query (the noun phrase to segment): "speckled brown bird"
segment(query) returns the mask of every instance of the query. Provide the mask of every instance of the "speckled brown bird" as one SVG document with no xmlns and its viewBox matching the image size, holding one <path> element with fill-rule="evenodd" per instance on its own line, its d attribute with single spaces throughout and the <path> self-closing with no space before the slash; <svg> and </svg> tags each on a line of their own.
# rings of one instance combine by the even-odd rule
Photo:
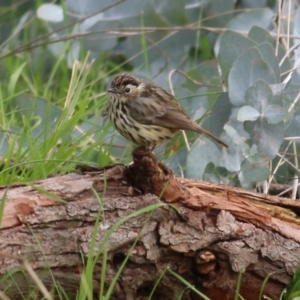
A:
<svg viewBox="0 0 300 300">
<path fill-rule="evenodd" d="M 107 111 L 110 119 L 114 126 L 120 134 L 130 141 L 138 145 L 152 148 L 162 143 L 171 138 L 174 134 L 180 130 L 190 130 L 201 134 L 203 133 L 211 137 L 223 146 L 228 147 L 228 145 L 219 138 L 210 132 L 202 128 L 191 119 L 183 109 L 174 96 L 158 86 L 142 81 L 131 75 L 127 74 L 122 74 L 115 77 L 111 83 L 111 87 L 108 91 L 109 95 L 107 105 Z"/>
</svg>

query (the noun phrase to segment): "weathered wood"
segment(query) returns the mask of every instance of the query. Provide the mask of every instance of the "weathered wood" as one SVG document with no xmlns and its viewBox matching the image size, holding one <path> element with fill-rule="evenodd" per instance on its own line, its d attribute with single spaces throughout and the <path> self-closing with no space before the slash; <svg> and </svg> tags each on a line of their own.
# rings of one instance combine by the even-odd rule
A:
<svg viewBox="0 0 300 300">
<path fill-rule="evenodd" d="M 172 173 L 149 153 L 134 152 L 134 164 L 128 167 L 116 166 L 103 170 L 54 177 L 27 185 L 2 188 L 0 196 L 5 205 L 0 234 L 1 274 L 6 274 L 14 268 L 21 268 L 22 259 L 26 259 L 47 287 L 54 286 L 52 275 L 73 299 L 79 286 L 81 272 L 84 267 L 82 258 L 87 258 L 97 216 L 100 210 L 100 219 L 94 251 L 95 256 L 109 229 L 125 217 L 145 207 L 161 202 L 158 196 L 162 195 L 164 202 L 172 202 L 172 206 L 164 205 L 151 212 L 139 214 L 123 223 L 111 234 L 107 247 L 108 257 L 105 285 L 107 287 L 128 253 L 129 258 L 115 288 L 113 299 L 147 299 L 156 281 L 163 271 L 165 273 L 156 289 L 155 299 L 175 299 L 186 287 L 167 271 L 172 270 L 183 277 L 198 289 L 204 292 L 212 299 L 233 299 L 239 270 L 244 271 L 242 289 L 242 296 L 246 299 L 257 299 L 264 279 L 268 274 L 273 273 L 264 290 L 264 294 L 274 299 L 278 299 L 281 292 L 300 262 L 300 228 L 299 219 L 300 205 L 295 201 L 249 192 L 244 190 L 211 183 L 175 178 Z M 20 292 L 27 294 L 30 281 L 26 275 L 17 272 L 6 280 L 0 281 L 0 289 L 11 298 L 20 298 Z M 94 290 L 95 296 L 99 291 L 102 260 L 101 254 L 94 270 Z M 193 292 L 187 289 L 182 299 L 194 299 Z M 130 250 L 137 238 L 138 243 Z M 99 195 L 100 203 L 97 199 L 95 192 Z"/>
</svg>

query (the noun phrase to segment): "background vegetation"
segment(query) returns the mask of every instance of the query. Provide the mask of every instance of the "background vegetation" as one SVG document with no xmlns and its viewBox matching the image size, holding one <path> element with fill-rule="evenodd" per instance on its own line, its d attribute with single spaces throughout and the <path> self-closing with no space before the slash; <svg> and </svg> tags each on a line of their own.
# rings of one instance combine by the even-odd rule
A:
<svg viewBox="0 0 300 300">
<path fill-rule="evenodd" d="M 129 162 L 132 146 L 115 132 L 103 114 L 106 100 L 105 92 L 115 74 L 123 72 L 129 72 L 172 91 L 190 115 L 204 127 L 219 135 L 230 145 L 229 149 L 222 149 L 210 140 L 193 133 L 187 133 L 188 142 L 178 133 L 171 141 L 156 149 L 157 156 L 166 163 L 179 175 L 250 188 L 260 181 L 288 183 L 298 176 L 298 148 L 297 139 L 300 131 L 298 104 L 299 91 L 298 52 L 300 24 L 299 19 L 299 3 L 295 1 L 188 1 L 146 1 L 130 0 L 117 2 L 111 1 L 70 1 L 53 4 L 44 4 L 39 1 L 2 2 L 1 13 L 1 88 L 0 92 L 1 114 L 0 153 L 3 158 L 3 165 L 0 177 L 1 184 L 45 178 L 51 174 L 71 171 L 77 163 L 93 163 L 100 166 L 113 162 Z"/>
<path fill-rule="evenodd" d="M 251 189 L 259 182 L 264 182 L 266 191 L 270 182 L 291 183 L 297 188 L 299 172 L 298 164 L 300 117 L 298 100 L 300 95 L 299 58 L 300 14 L 299 1 L 245 0 L 232 1 L 216 0 L 201 1 L 197 0 L 172 0 L 80 1 L 68 0 L 50 4 L 37 0 L 1 1 L 0 5 L 0 153 L 1 157 L 0 184 L 5 185 L 45 178 L 51 175 L 73 171 L 77 163 L 101 166 L 116 162 L 128 163 L 131 159 L 131 151 L 134 146 L 125 141 L 111 126 L 104 113 L 107 89 L 116 73 L 128 72 L 171 91 L 180 101 L 188 113 L 204 127 L 221 136 L 224 141 L 230 145 L 229 149 L 222 148 L 207 138 L 187 131 L 187 142 L 181 134 L 177 134 L 172 140 L 156 149 L 156 155 L 180 176 L 208 180 Z"/>
</svg>

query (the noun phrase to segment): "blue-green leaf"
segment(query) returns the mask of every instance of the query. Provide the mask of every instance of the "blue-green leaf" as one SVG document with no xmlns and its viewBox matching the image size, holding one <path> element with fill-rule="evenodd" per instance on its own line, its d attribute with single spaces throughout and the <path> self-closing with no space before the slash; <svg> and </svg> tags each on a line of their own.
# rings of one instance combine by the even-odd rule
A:
<svg viewBox="0 0 300 300">
<path fill-rule="evenodd" d="M 263 113 L 263 117 L 266 118 L 267 122 L 270 124 L 276 124 L 282 121 L 286 118 L 287 114 L 287 110 L 284 108 L 278 105 L 268 105 L 264 108 Z"/>
<path fill-rule="evenodd" d="M 257 110 L 261 112 L 263 108 L 271 102 L 273 98 L 273 94 L 271 89 L 267 83 L 266 83 L 262 80 L 257 80 L 253 85 L 248 88 L 246 92 L 246 96 L 245 96 L 247 104 L 253 107 Z"/>
<path fill-rule="evenodd" d="M 264 43 L 259 45 L 258 44 L 257 48 L 259 51 L 263 60 L 272 68 L 276 78 L 276 79 L 277 84 L 280 80 L 280 71 L 278 58 L 276 57 L 274 49 L 269 43 Z"/>
<path fill-rule="evenodd" d="M 187 166 L 186 173 L 188 178 L 202 179 L 205 170 L 208 164 L 212 162 L 215 165 L 219 165 L 221 153 L 218 147 L 210 140 L 204 137 L 200 137 L 192 144 L 191 150 L 188 154 L 187 159 Z"/>
<path fill-rule="evenodd" d="M 222 72 L 223 77 L 227 80 L 228 74 L 234 62 L 238 57 L 249 49 L 255 46 L 255 42 L 242 35 L 230 30 L 226 30 L 220 37 L 220 44 L 218 54 L 218 58 Z"/>
<path fill-rule="evenodd" d="M 252 9 L 243 13 L 239 14 L 228 23 L 227 26 L 228 28 L 243 31 L 248 31 L 254 26 L 259 26 L 265 28 L 269 28 L 269 27 L 273 21 L 274 13 L 270 8 L 259 8 L 257 9 Z"/>
<path fill-rule="evenodd" d="M 269 158 L 265 155 L 259 154 L 258 153 L 250 157 L 247 157 L 243 162 L 241 166 L 241 171 L 243 175 L 244 179 L 245 179 L 250 182 L 255 182 L 262 181 L 267 179 L 270 173 L 269 167 L 268 166 L 269 162 Z"/>
<path fill-rule="evenodd" d="M 58 23 L 63 21 L 63 10 L 61 6 L 56 4 L 50 3 L 45 3 L 47 4 L 43 4 L 38 8 L 37 13 L 37 17 L 44 20 L 44 21 L 48 21 Z"/>
<path fill-rule="evenodd" d="M 253 121 L 257 120 L 261 113 L 254 108 L 246 105 L 240 108 L 237 117 L 238 121 L 242 122 L 247 121 Z"/>
<path fill-rule="evenodd" d="M 176 175 L 181 177 L 181 176 L 185 174 L 186 164 L 187 159 L 188 151 L 186 147 L 185 147 L 183 148 L 182 148 L 169 158 L 165 161 L 166 164 Z"/>
<path fill-rule="evenodd" d="M 285 128 L 284 127 L 284 123 L 280 122 L 276 124 L 269 124 L 264 118 L 260 118 L 254 122 L 249 121 L 245 122 L 245 128 L 251 137 L 254 144 L 256 144 L 258 148 L 258 152 L 268 155 L 269 159 L 273 159 L 276 155 L 283 141 Z"/>
<path fill-rule="evenodd" d="M 211 131 L 217 135 L 220 135 L 223 130 L 224 125 L 228 120 L 231 113 L 232 105 L 229 100 L 228 93 L 222 93 L 220 97 L 217 100 L 213 108 L 212 109 L 210 116 L 210 125 L 209 127 Z"/>
<path fill-rule="evenodd" d="M 235 128 L 231 126 L 225 124 L 224 128 L 226 132 L 226 135 L 230 141 L 230 143 L 229 141 L 230 146 L 229 150 L 223 152 L 222 155 L 222 162 L 224 166 L 228 171 L 232 172 L 236 172 L 240 171 L 241 163 L 245 157 L 245 153 L 249 153 L 249 147 L 246 143 L 245 139 L 239 135 Z"/>
<path fill-rule="evenodd" d="M 264 81 L 268 84 L 276 83 L 276 77 L 273 70 L 262 58 L 257 48 L 251 48 L 239 57 L 234 63 L 229 73 L 228 81 L 229 87 L 229 96 L 231 103 L 237 106 L 241 106 L 246 104 L 246 92 L 250 86 L 260 79 Z"/>
<path fill-rule="evenodd" d="M 274 49 L 276 43 L 275 39 L 271 36 L 270 32 L 263 28 L 255 25 L 255 26 L 252 27 L 248 34 L 248 38 L 250 38 L 258 44 L 258 45 L 266 43 L 269 43 L 273 48 Z"/>
</svg>

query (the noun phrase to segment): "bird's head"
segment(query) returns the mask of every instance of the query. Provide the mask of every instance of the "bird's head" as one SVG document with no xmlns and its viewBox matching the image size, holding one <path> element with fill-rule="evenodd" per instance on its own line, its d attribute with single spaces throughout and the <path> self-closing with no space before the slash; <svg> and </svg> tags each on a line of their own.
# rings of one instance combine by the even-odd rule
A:
<svg viewBox="0 0 300 300">
<path fill-rule="evenodd" d="M 117 75 L 113 80 L 111 84 L 111 88 L 107 90 L 108 93 L 120 95 L 121 101 L 124 101 L 133 100 L 140 96 L 143 92 L 145 87 L 145 83 L 131 75 L 127 74 L 120 74 L 122 75 Z"/>
</svg>

